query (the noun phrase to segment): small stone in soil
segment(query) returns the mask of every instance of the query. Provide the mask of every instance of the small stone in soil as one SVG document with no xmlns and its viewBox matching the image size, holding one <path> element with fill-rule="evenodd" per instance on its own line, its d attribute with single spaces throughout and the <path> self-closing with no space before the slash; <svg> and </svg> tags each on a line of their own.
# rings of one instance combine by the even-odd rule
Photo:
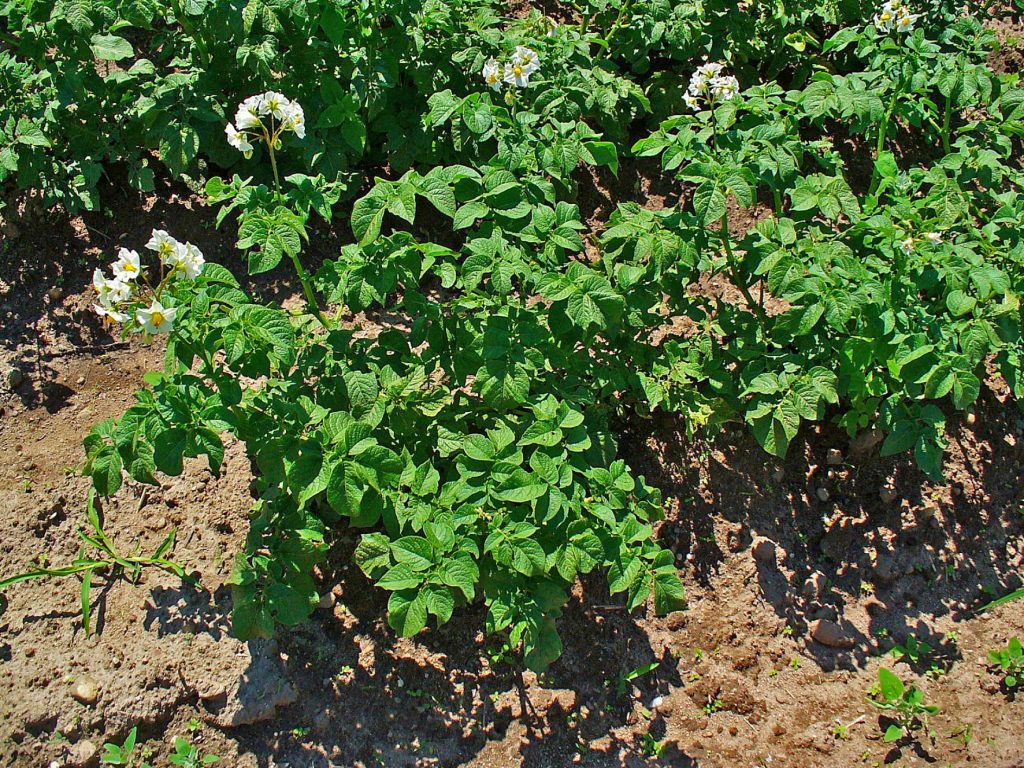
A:
<svg viewBox="0 0 1024 768">
<path fill-rule="evenodd" d="M 879 492 L 880 499 L 885 504 L 892 504 L 898 499 L 898 495 L 894 488 L 882 487 Z"/>
<path fill-rule="evenodd" d="M 91 676 L 86 674 L 79 677 L 71 688 L 71 696 L 81 703 L 88 705 L 95 703 L 99 695 L 99 686 L 95 679 Z"/>
<path fill-rule="evenodd" d="M 843 462 L 843 455 L 841 451 L 837 449 L 829 449 L 827 456 L 827 464 L 831 466 L 840 466 Z"/>
<path fill-rule="evenodd" d="M 826 502 L 830 499 L 829 493 L 827 489 L 823 487 L 819 487 L 816 491 L 817 498 L 822 502 Z"/>
<path fill-rule="evenodd" d="M 16 368 L 13 368 L 8 371 L 7 378 L 8 384 L 12 390 L 21 386 L 25 380 L 25 374 L 20 370 Z"/>
<path fill-rule="evenodd" d="M 820 619 L 813 623 L 810 630 L 811 636 L 816 642 L 829 647 L 838 648 L 852 648 L 855 643 L 853 639 L 849 637 L 840 625 L 833 621 L 825 619 Z"/>
</svg>

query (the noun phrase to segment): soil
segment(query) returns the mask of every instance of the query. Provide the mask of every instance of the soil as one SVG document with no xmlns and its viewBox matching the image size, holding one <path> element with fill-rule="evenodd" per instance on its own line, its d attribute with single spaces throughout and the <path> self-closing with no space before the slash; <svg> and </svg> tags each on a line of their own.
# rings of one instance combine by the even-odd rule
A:
<svg viewBox="0 0 1024 768">
<path fill-rule="evenodd" d="M 862 765 L 1024 767 L 1024 706 L 988 668 L 986 652 L 1024 634 L 1024 599 L 984 613 L 978 608 L 1024 584 L 1024 418 L 1003 381 L 993 377 L 973 413 L 951 421 L 945 483 L 931 483 L 904 458 L 880 459 L 872 435 L 853 441 L 829 424 L 804 430 L 784 463 L 769 458 L 740 424 L 698 441 L 677 418 L 634 419 L 620 426 L 621 456 L 665 494 L 668 514 L 657 535 L 674 552 L 687 588 L 688 607 L 666 617 L 627 612 L 597 578 L 580 583 L 561 621 L 565 653 L 541 679 L 491 662 L 480 607 L 411 639 L 397 639 L 385 623 L 385 598 L 351 564 L 352 539 L 339 537 L 320 576 L 323 599 L 311 621 L 270 641 L 240 642 L 229 634 L 230 589 L 224 584 L 247 529 L 252 474 L 241 444 L 229 443 L 219 477 L 198 460 L 156 489 L 129 483 L 101 508 L 106 530 L 122 550 L 150 552 L 174 529 L 173 557 L 203 586 L 199 589 L 161 572 L 145 572 L 136 584 L 98 579 L 93 589 L 93 633 L 83 632 L 77 579 L 25 581 L 0 595 L 0 767 L 95 766 L 104 742 L 120 742 L 134 726 L 154 768 L 165 768 L 173 739 L 180 736 L 230 767 L 471 766 L 482 768 L 581 766 L 817 767 Z M 88 482 L 74 471 L 82 461 L 81 439 L 95 423 L 123 412 L 148 371 L 160 368 L 162 349 L 116 340 L 89 311 L 91 270 L 122 245 L 136 247 L 155 226 L 196 242 L 208 257 L 245 276 L 230 233 L 213 228 L 213 216 L 187 189 L 163 180 L 156 195 L 141 197 L 115 177 L 102 194 L 112 217 L 41 212 L 28 201 L 7 212 L 0 269 L 0 454 L 0 572 L 4 577 L 23 569 L 39 554 L 60 565 L 76 557 Z M 677 204 L 683 191 L 661 181 L 656 164 L 625 160 L 618 179 L 580 178 L 580 206 L 597 232 L 617 200 L 635 200 L 655 208 Z M 913 741 L 882 742 L 887 719 L 866 700 L 882 666 L 917 684 L 939 711 Z M 296 286 L 274 275 L 245 283 L 264 300 L 292 301 Z M 934 649 L 920 665 L 896 660 L 888 652 L 911 635 Z M 311 239 L 325 253 L 345 236 L 341 226 Z"/>
</svg>

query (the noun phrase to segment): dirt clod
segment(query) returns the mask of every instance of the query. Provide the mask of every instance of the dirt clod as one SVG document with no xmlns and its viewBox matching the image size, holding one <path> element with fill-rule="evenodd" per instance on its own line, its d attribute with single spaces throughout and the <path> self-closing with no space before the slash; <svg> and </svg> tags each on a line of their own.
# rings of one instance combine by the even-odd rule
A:
<svg viewBox="0 0 1024 768">
<path fill-rule="evenodd" d="M 816 642 L 829 647 L 843 649 L 849 649 L 855 645 L 855 641 L 839 623 L 826 619 L 819 619 L 811 625 L 811 636 Z"/>
</svg>

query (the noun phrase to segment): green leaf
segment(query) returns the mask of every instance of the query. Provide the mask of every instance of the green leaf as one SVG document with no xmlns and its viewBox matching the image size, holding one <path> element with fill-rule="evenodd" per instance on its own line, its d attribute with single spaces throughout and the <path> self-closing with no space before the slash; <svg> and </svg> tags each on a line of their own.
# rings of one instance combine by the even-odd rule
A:
<svg viewBox="0 0 1024 768">
<path fill-rule="evenodd" d="M 388 603 L 388 624 L 404 637 L 410 637 L 416 634 L 426 626 L 428 614 L 426 597 L 423 591 L 409 591 L 393 592 Z"/>
<path fill-rule="evenodd" d="M 891 671 L 883 667 L 879 669 L 879 687 L 882 694 L 888 702 L 898 701 L 903 696 L 904 690 L 904 685 L 900 679 Z"/>
<path fill-rule="evenodd" d="M 893 724 L 888 726 L 883 738 L 885 742 L 890 743 L 897 741 L 903 736 L 903 730 L 900 726 Z"/>
<path fill-rule="evenodd" d="M 407 536 L 397 540 L 391 544 L 391 551 L 396 561 L 406 564 L 415 571 L 422 571 L 431 567 L 434 562 L 434 552 L 433 548 L 427 539 L 419 536 Z"/>
<path fill-rule="evenodd" d="M 134 56 L 134 51 L 130 43 L 122 37 L 108 34 L 94 34 L 91 39 L 90 43 L 93 54 L 97 59 L 111 61 L 118 61 Z"/>
</svg>

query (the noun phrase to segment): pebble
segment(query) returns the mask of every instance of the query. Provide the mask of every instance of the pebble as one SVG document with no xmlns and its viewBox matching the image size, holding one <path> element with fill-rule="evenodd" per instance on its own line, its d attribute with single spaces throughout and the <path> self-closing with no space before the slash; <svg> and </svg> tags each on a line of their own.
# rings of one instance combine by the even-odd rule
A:
<svg viewBox="0 0 1024 768">
<path fill-rule="evenodd" d="M 969 410 L 966 415 L 966 421 L 968 425 L 975 425 L 977 418 L 975 412 Z"/>
<path fill-rule="evenodd" d="M 64 293 L 61 287 L 57 286 L 52 286 L 47 292 L 47 298 L 52 302 L 58 302 L 64 297 Z"/>
<path fill-rule="evenodd" d="M 664 701 L 664 697 L 660 696 L 656 696 L 650 703 L 649 710 L 656 710 L 662 705 Z"/>
<path fill-rule="evenodd" d="M 754 543 L 752 549 L 752 554 L 755 560 L 763 564 L 775 564 L 776 560 L 777 548 L 774 542 L 768 539 L 759 537 Z"/>
<path fill-rule="evenodd" d="M 826 461 L 829 466 L 840 466 L 843 462 L 843 455 L 841 451 L 837 449 L 830 449 L 828 452 Z"/>
<path fill-rule="evenodd" d="M 83 740 L 72 746 L 69 750 L 69 764 L 76 766 L 85 766 L 91 763 L 98 750 L 95 744 L 88 740 Z"/>
<path fill-rule="evenodd" d="M 99 695 L 99 686 L 95 679 L 89 675 L 82 675 L 76 681 L 72 687 L 71 694 L 73 698 L 81 703 L 88 705 L 95 703 Z"/>
<path fill-rule="evenodd" d="M 80 386 L 85 384 L 86 380 L 84 376 L 79 376 L 76 380 L 76 385 Z"/>
<path fill-rule="evenodd" d="M 840 625 L 833 621 L 826 619 L 820 619 L 813 623 L 810 630 L 811 636 L 816 642 L 829 647 L 838 648 L 850 648 L 854 646 L 854 640 L 848 636 Z"/>
<path fill-rule="evenodd" d="M 145 524 L 147 528 L 154 531 L 161 530 L 167 526 L 167 519 L 162 516 L 157 516 L 152 518 L 148 518 Z"/>
<path fill-rule="evenodd" d="M 336 602 L 336 597 L 333 592 L 327 592 L 319 598 L 319 607 L 324 610 L 331 610 Z"/>
<path fill-rule="evenodd" d="M 25 374 L 19 369 L 13 368 L 8 371 L 7 378 L 8 384 L 11 389 L 16 389 L 24 383 L 25 379 Z"/>
<path fill-rule="evenodd" d="M 823 487 L 819 487 L 816 491 L 817 498 L 823 502 L 827 502 L 830 497 L 829 493 L 827 489 Z"/>
<path fill-rule="evenodd" d="M 781 468 L 777 468 L 772 472 L 771 476 L 773 481 L 777 483 L 781 483 L 785 478 L 785 471 Z"/>
<path fill-rule="evenodd" d="M 884 504 L 892 504 L 898 499 L 898 495 L 895 489 L 883 486 L 879 491 L 879 497 Z"/>
<path fill-rule="evenodd" d="M 804 583 L 802 589 L 802 593 L 806 598 L 811 599 L 820 597 L 824 593 L 827 583 L 827 577 L 819 571 L 815 571 Z"/>
</svg>

